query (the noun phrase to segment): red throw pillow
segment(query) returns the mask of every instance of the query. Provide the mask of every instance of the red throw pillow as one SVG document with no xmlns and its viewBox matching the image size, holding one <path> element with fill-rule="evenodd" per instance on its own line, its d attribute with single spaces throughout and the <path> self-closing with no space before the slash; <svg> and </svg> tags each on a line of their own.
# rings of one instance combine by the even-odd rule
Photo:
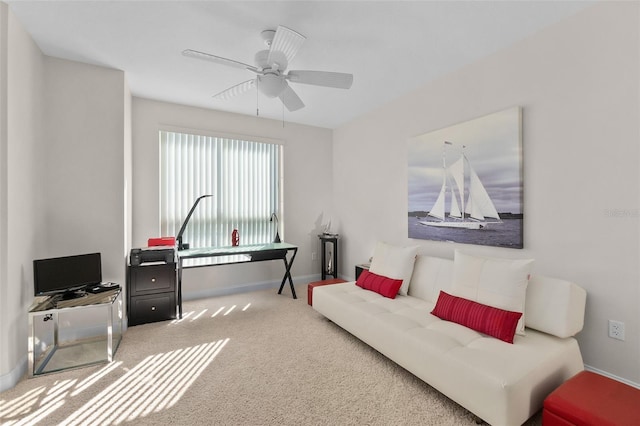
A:
<svg viewBox="0 0 640 426">
<path fill-rule="evenodd" d="M 364 289 L 370 290 L 388 298 L 395 299 L 396 296 L 402 284 L 403 280 L 399 279 L 393 279 L 378 275 L 367 270 L 363 270 L 357 279 L 356 284 Z"/>
<path fill-rule="evenodd" d="M 513 343 L 516 328 L 522 313 L 503 310 L 451 295 L 441 290 L 435 307 L 431 313 L 436 316 L 444 320 L 451 321 L 488 335 L 495 337 L 508 343 Z"/>
</svg>

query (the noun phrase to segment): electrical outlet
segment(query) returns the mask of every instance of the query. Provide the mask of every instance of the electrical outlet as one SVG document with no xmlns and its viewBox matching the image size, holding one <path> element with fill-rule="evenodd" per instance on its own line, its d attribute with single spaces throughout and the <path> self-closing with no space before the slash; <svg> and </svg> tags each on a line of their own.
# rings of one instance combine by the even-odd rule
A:
<svg viewBox="0 0 640 426">
<path fill-rule="evenodd" d="M 311 260 L 313 261 L 317 260 L 317 254 L 316 252 L 312 252 L 311 255 Z"/>
<path fill-rule="evenodd" d="M 623 341 L 625 340 L 625 324 L 622 322 L 614 320 L 608 320 L 609 330 L 609 337 Z"/>
</svg>

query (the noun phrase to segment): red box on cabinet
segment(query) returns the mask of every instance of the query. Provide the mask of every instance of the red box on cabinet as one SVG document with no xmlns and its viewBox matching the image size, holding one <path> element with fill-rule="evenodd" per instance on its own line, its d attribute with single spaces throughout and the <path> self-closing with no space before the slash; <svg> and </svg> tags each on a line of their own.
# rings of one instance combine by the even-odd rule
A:
<svg viewBox="0 0 640 426">
<path fill-rule="evenodd" d="M 148 247 L 161 246 L 175 246 L 175 237 L 160 237 L 158 238 L 149 238 L 148 241 Z"/>
</svg>

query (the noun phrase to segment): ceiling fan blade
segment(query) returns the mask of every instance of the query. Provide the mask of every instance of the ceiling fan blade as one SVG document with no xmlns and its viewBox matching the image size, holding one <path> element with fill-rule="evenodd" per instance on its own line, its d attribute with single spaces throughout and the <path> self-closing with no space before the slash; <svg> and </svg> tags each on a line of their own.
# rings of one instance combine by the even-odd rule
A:
<svg viewBox="0 0 640 426">
<path fill-rule="evenodd" d="M 214 95 L 213 98 L 216 99 L 227 100 L 233 97 L 241 94 L 251 89 L 255 86 L 255 79 L 251 79 L 238 84 L 227 89 L 221 92 Z"/>
<path fill-rule="evenodd" d="M 245 69 L 257 73 L 260 71 L 254 66 L 237 61 L 202 52 L 189 49 L 187 49 L 182 52 L 182 55 L 188 57 L 192 58 L 205 60 L 219 64 L 234 67 L 234 68 Z"/>
<path fill-rule="evenodd" d="M 267 63 L 271 65 L 275 62 L 280 64 L 279 70 L 284 70 L 294 57 L 306 39 L 307 38 L 295 31 L 283 26 L 278 26 L 270 47 Z M 283 60 L 281 59 L 283 54 L 286 61 L 285 65 L 278 62 Z"/>
<path fill-rule="evenodd" d="M 304 107 L 305 105 L 292 88 L 287 84 L 285 88 L 279 96 L 280 99 L 289 111 L 295 111 L 300 109 Z"/>
<path fill-rule="evenodd" d="M 332 72 L 295 70 L 291 70 L 287 75 L 287 79 L 292 82 L 306 84 L 337 88 L 348 89 L 351 87 L 353 80 L 353 74 Z"/>
</svg>

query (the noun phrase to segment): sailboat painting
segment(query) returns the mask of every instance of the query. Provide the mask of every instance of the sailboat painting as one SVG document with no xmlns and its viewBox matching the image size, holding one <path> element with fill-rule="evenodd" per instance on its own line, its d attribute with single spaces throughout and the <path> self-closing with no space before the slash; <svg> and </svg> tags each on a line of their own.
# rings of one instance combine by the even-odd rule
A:
<svg viewBox="0 0 640 426">
<path fill-rule="evenodd" d="M 523 190 L 522 167 L 521 116 L 520 106 L 502 111 L 412 138 L 408 142 L 408 236 L 411 238 L 515 248 L 523 248 Z"/>
</svg>

